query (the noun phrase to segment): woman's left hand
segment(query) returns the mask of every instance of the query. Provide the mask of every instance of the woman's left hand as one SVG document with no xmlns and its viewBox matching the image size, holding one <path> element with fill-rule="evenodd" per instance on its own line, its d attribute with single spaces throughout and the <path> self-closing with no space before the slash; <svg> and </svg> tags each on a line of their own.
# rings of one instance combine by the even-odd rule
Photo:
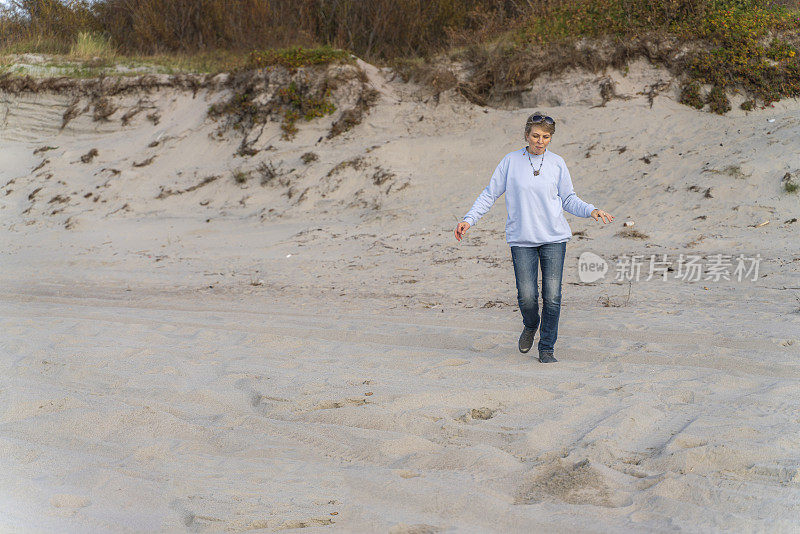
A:
<svg viewBox="0 0 800 534">
<path fill-rule="evenodd" d="M 601 220 L 601 218 L 604 223 L 608 223 L 614 220 L 614 216 L 608 213 L 603 210 L 598 209 L 594 209 L 589 216 L 593 217 L 597 221 Z"/>
</svg>

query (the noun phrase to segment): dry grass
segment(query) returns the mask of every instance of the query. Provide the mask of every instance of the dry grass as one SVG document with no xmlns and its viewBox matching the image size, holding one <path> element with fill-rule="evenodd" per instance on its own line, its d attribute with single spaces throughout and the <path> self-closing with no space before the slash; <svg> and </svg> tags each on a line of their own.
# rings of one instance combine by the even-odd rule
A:
<svg viewBox="0 0 800 534">
<path fill-rule="evenodd" d="M 96 148 L 92 148 L 90 151 L 80 157 L 81 162 L 86 164 L 91 163 L 93 159 L 97 156 L 98 156 L 99 152 Z"/>
<path fill-rule="evenodd" d="M 312 152 L 305 152 L 301 157 L 302 162 L 307 165 L 319 159 L 319 157 L 316 153 Z"/>
<path fill-rule="evenodd" d="M 796 180 L 796 176 L 800 176 L 800 172 L 794 172 L 796 173 L 787 172 L 782 179 L 783 187 L 785 192 L 790 193 L 796 193 L 800 190 L 800 186 Z"/>
<path fill-rule="evenodd" d="M 327 173 L 326 177 L 330 177 L 343 171 L 348 168 L 352 168 L 356 170 L 360 170 L 364 169 L 367 165 L 365 160 L 361 157 L 357 157 L 352 159 L 343 161 L 339 163 L 335 166 Z"/>
<path fill-rule="evenodd" d="M 244 171 L 241 169 L 237 169 L 232 172 L 233 180 L 238 184 L 242 184 L 246 183 L 250 176 L 250 172 Z"/>
<path fill-rule="evenodd" d="M 183 190 L 175 190 L 164 188 L 162 185 L 158 196 L 154 197 L 157 199 L 161 199 L 166 198 L 173 195 L 180 195 L 185 193 L 194 191 L 203 187 L 215 181 L 221 177 L 217 175 L 213 175 L 205 178 L 200 182 Z"/>
<path fill-rule="evenodd" d="M 629 281 L 628 286 L 628 290 L 627 295 L 623 298 L 616 297 L 612 297 L 606 294 L 598 298 L 598 302 L 601 306 L 608 307 L 625 307 L 629 305 L 630 301 L 631 292 L 632 286 L 632 281 Z"/>
<path fill-rule="evenodd" d="M 98 58 L 105 59 L 113 57 L 116 53 L 109 40 L 104 35 L 87 32 L 79 32 L 68 54 L 72 57 L 85 60 Z"/>
<path fill-rule="evenodd" d="M 379 96 L 378 92 L 362 82 L 361 89 L 356 104 L 351 108 L 344 110 L 338 119 L 333 122 L 327 136 L 330 139 L 339 135 L 351 129 L 362 122 L 364 117 L 369 111 L 372 106 L 377 102 Z"/>
<path fill-rule="evenodd" d="M 649 239 L 650 236 L 635 229 L 630 227 L 628 227 L 620 231 L 615 234 L 616 236 L 621 237 L 635 239 Z"/>
</svg>

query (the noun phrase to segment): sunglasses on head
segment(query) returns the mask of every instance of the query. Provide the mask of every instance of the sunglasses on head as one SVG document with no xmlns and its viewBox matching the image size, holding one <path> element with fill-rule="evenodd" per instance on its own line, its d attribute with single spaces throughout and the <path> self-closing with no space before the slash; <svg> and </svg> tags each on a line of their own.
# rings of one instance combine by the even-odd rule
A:
<svg viewBox="0 0 800 534">
<path fill-rule="evenodd" d="M 534 123 L 539 123 L 543 122 L 550 125 L 555 125 L 555 120 L 551 117 L 537 114 L 530 117 L 529 122 Z"/>
</svg>

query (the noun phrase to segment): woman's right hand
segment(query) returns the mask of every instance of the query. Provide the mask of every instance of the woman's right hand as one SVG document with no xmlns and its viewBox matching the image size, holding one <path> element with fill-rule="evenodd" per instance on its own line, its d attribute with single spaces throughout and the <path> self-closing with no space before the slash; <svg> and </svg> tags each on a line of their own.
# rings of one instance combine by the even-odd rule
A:
<svg viewBox="0 0 800 534">
<path fill-rule="evenodd" d="M 460 241 L 465 233 L 470 228 L 470 224 L 465 221 L 461 221 L 463 222 L 459 222 L 455 230 L 455 236 L 458 241 Z"/>
</svg>

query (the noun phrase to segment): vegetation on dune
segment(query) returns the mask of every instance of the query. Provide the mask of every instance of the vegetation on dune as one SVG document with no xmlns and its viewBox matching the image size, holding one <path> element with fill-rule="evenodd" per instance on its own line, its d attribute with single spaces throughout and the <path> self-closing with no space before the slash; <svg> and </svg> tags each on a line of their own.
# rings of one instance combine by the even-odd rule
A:
<svg viewBox="0 0 800 534">
<path fill-rule="evenodd" d="M 796 173 L 787 172 L 784 176 L 782 180 L 784 190 L 788 193 L 796 193 L 800 189 L 800 185 L 797 180 L 800 178 L 800 173 L 794 172 Z"/>
<path fill-rule="evenodd" d="M 281 124 L 284 139 L 292 139 L 297 133 L 296 121 L 301 118 L 307 121 L 333 113 L 337 107 L 330 101 L 331 88 L 326 88 L 319 94 L 312 94 L 300 87 L 293 81 L 286 87 L 279 89 L 277 103 L 283 110 L 283 120 Z"/>
<path fill-rule="evenodd" d="M 437 91 L 454 88 L 475 102 L 488 103 L 498 96 L 520 91 L 536 77 L 575 67 L 595 70 L 622 66 L 640 56 L 667 67 L 684 80 L 681 98 L 686 104 L 720 113 L 730 110 L 729 94 L 738 91 L 748 95 L 742 109 L 753 109 L 786 97 L 800 97 L 800 2 L 793 0 L 562 0 L 548 3 L 495 0 L 233 0 L 14 0 L 0 11 L 0 48 L 7 53 L 40 52 L 103 61 L 129 61 L 146 56 L 166 69 L 198 69 L 207 72 L 280 66 L 290 70 L 326 63 L 353 61 L 350 52 L 375 63 L 395 65 L 403 75 L 427 82 Z M 459 80 L 451 70 L 427 59 L 443 54 L 467 64 L 468 78 Z"/>
<path fill-rule="evenodd" d="M 682 86 L 679 101 L 684 104 L 701 110 L 704 107 L 706 102 L 702 97 L 700 84 L 696 81 L 690 81 Z"/>
<path fill-rule="evenodd" d="M 797 2 L 778 4 L 764 0 L 577 0 L 556 5 L 543 16 L 531 12 L 529 19 L 507 34 L 495 48 L 473 47 L 465 56 L 481 67 L 472 87 L 466 87 L 477 95 L 485 95 L 502 81 L 505 88 L 525 85 L 541 72 L 557 72 L 576 66 L 591 69 L 618 67 L 637 57 L 643 57 L 669 68 L 685 80 L 681 99 L 685 104 L 701 108 L 708 104 L 711 111 L 723 113 L 731 108 L 727 93 L 741 91 L 748 95 L 750 109 L 757 102 L 764 106 L 784 97 L 800 96 L 800 60 L 797 49 L 800 38 L 800 13 Z M 701 85 L 710 87 L 704 96 Z"/>
<path fill-rule="evenodd" d="M 296 122 L 301 119 L 308 121 L 334 113 L 337 109 L 331 98 L 333 91 L 341 80 L 336 77 L 320 77 L 311 82 L 307 77 L 293 75 L 288 79 L 279 77 L 269 83 L 278 85 L 273 92 L 264 93 L 263 80 L 247 73 L 238 73 L 238 79 L 232 80 L 233 93 L 229 99 L 212 105 L 209 109 L 209 116 L 215 119 L 226 118 L 224 127 L 247 132 L 255 126 L 270 121 L 274 117 L 280 117 L 281 121 L 282 139 L 292 140 L 298 132 Z M 242 155 L 251 155 L 247 146 L 243 145 L 241 149 Z"/>
<path fill-rule="evenodd" d="M 250 53 L 246 67 L 251 69 L 266 68 L 273 66 L 282 66 L 292 71 L 308 66 L 332 63 L 353 62 L 353 56 L 344 50 L 335 49 L 328 45 L 315 48 L 292 47 L 283 49 L 254 50 Z"/>
<path fill-rule="evenodd" d="M 800 59 L 795 51 L 800 31 L 800 12 L 767 5 L 764 1 L 751 0 L 717 2 L 713 9 L 694 26 L 685 23 L 682 30 L 685 34 L 702 39 L 708 44 L 708 49 L 694 52 L 686 63 L 686 71 L 691 78 L 713 86 L 708 96 L 712 111 L 723 113 L 731 108 L 724 93 L 728 90 L 741 89 L 752 98 L 766 105 L 785 97 L 800 97 Z"/>
</svg>

